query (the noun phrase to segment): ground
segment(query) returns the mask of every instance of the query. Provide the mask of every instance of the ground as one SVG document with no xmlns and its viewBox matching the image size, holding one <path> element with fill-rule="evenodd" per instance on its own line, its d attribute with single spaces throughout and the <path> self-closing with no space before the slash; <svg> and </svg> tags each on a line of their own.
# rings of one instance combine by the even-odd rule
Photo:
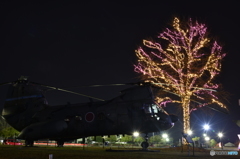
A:
<svg viewBox="0 0 240 159">
<path fill-rule="evenodd" d="M 139 150 L 139 148 L 131 148 L 109 147 L 90 147 L 84 146 L 86 147 L 62 147 L 60 148 L 52 146 L 38 146 L 30 147 L 18 146 L 0 145 L 0 159 L 13 159 L 17 158 L 32 159 L 47 159 L 51 154 L 53 159 L 67 159 L 65 158 L 77 159 L 81 158 L 82 159 L 88 158 L 89 159 L 102 159 L 100 158 L 109 159 L 140 159 L 153 159 L 158 158 L 165 159 L 182 158 L 180 159 L 188 158 L 186 159 L 193 158 L 200 158 L 204 159 L 213 158 L 221 158 L 225 159 L 234 158 L 240 158 L 240 152 L 237 156 L 235 155 L 218 155 L 210 156 L 210 149 L 206 150 L 207 149 L 196 149 L 193 157 L 193 152 L 191 151 L 188 152 L 188 149 L 184 149 L 182 153 L 181 147 L 175 148 L 151 148 L 151 150 L 156 150 L 156 152 L 131 151 L 134 150 Z M 113 151 L 105 151 L 110 149 L 115 150 L 126 150 L 124 151 L 117 152 Z M 233 151 L 238 152 L 236 148 L 232 149 L 226 150 L 223 151 Z M 222 150 L 217 150 L 220 151 Z"/>
</svg>

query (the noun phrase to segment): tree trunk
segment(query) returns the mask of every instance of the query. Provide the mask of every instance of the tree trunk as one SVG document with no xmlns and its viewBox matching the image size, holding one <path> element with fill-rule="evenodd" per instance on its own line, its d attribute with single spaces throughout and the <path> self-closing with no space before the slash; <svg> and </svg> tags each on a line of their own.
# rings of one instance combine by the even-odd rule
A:
<svg viewBox="0 0 240 159">
<path fill-rule="evenodd" d="M 190 107 L 189 109 L 190 105 L 189 106 L 190 102 L 190 98 L 188 97 L 184 97 L 182 100 L 183 116 L 183 131 L 186 135 L 187 133 L 190 129 Z"/>
</svg>

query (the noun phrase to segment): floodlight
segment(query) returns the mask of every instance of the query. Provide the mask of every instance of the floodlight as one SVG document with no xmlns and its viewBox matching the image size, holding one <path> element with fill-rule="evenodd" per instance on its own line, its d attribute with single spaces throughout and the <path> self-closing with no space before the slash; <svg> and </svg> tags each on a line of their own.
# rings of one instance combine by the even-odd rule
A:
<svg viewBox="0 0 240 159">
<path fill-rule="evenodd" d="M 134 132 L 133 135 L 134 137 L 138 137 L 139 136 L 139 132 Z"/>
<path fill-rule="evenodd" d="M 207 124 L 206 124 L 202 127 L 206 130 L 209 130 L 210 128 L 211 127 Z"/>
</svg>

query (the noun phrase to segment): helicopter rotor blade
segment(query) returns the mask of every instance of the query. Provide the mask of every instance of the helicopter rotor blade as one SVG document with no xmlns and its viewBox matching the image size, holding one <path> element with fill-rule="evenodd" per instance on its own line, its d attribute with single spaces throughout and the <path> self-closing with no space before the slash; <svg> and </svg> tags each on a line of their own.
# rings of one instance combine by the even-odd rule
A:
<svg viewBox="0 0 240 159">
<path fill-rule="evenodd" d="M 5 85 L 14 83 L 14 80 L 13 82 L 9 82 L 1 83 L 0 86 L 4 86 Z"/>
<path fill-rule="evenodd" d="M 94 99 L 102 101 L 105 101 L 102 99 L 98 98 L 83 94 L 68 90 L 56 87 L 45 85 L 39 83 L 31 82 L 29 83 L 35 84 L 40 86 L 49 88 L 53 90 L 56 90 L 70 93 L 82 96 Z"/>
<path fill-rule="evenodd" d="M 169 85 L 171 84 L 160 83 L 142 82 L 137 82 L 133 83 L 130 83 L 114 84 L 96 85 L 77 86 L 73 87 L 67 87 L 69 88 L 86 87 L 98 87 L 111 86 L 115 86 L 132 85 L 145 85 L 149 84 L 162 85 Z M 96 99 L 96 100 L 105 101 L 102 99 L 98 98 L 83 94 L 68 90 L 52 86 L 44 85 L 39 83 L 31 82 L 30 83 L 38 85 L 43 87 L 50 88 L 50 90 L 56 90 L 70 93 L 82 96 L 89 98 Z M 20 78 L 16 81 L 1 83 L 0 86 L 9 85 L 7 84 L 12 84 L 16 83 L 20 81 L 26 80 L 28 79 L 24 79 Z M 217 109 L 210 106 L 205 106 L 213 110 L 227 114 L 227 113 Z M 170 93 L 176 95 L 180 97 L 181 96 L 177 94 L 167 90 L 163 89 L 162 90 L 168 93 Z M 192 101 L 199 104 L 203 104 L 199 102 L 194 100 L 190 100 Z M 206 88 L 195 87 L 193 88 L 200 89 L 204 89 Z M 211 91 L 215 91 L 217 90 L 210 89 L 206 89 Z M 161 86 L 160 88 L 162 88 Z"/>
<path fill-rule="evenodd" d="M 66 87 L 63 88 L 67 89 L 72 88 L 76 88 L 91 87 L 102 87 L 111 86 L 109 87 L 114 86 L 119 86 L 134 85 L 142 85 L 145 83 L 143 82 L 136 82 L 134 83 L 125 83 L 111 84 L 102 84 L 88 85 L 76 86 Z"/>
</svg>

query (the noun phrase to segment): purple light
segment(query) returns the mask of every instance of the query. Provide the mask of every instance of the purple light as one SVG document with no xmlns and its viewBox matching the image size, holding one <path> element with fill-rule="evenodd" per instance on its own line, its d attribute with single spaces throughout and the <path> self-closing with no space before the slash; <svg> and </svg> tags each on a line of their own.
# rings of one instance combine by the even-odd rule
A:
<svg viewBox="0 0 240 159">
<path fill-rule="evenodd" d="M 227 108 L 224 104 L 220 102 L 215 91 L 220 85 L 213 83 L 215 76 L 219 74 L 221 70 L 221 62 L 226 53 L 222 53 L 222 47 L 215 41 L 211 41 L 211 39 L 207 37 L 207 28 L 205 24 L 198 23 L 198 21 L 194 21 L 190 18 L 187 25 L 181 26 L 179 19 L 175 18 L 173 22 L 172 28 L 167 28 L 159 34 L 156 41 L 143 40 L 143 45 L 136 50 L 136 54 L 138 58 L 138 62 L 134 66 L 134 71 L 143 75 L 141 79 L 154 83 L 164 83 L 161 87 L 168 92 L 176 95 L 178 97 L 159 97 L 159 106 L 166 106 L 169 102 L 180 103 L 183 109 L 184 123 L 190 120 L 189 114 L 196 109 L 210 104 L 215 103 L 224 108 Z M 195 102 L 194 107 L 193 108 L 191 102 Z M 187 123 L 187 127 L 189 127 L 190 123 Z M 184 128 L 185 132 L 189 128 Z"/>
</svg>

